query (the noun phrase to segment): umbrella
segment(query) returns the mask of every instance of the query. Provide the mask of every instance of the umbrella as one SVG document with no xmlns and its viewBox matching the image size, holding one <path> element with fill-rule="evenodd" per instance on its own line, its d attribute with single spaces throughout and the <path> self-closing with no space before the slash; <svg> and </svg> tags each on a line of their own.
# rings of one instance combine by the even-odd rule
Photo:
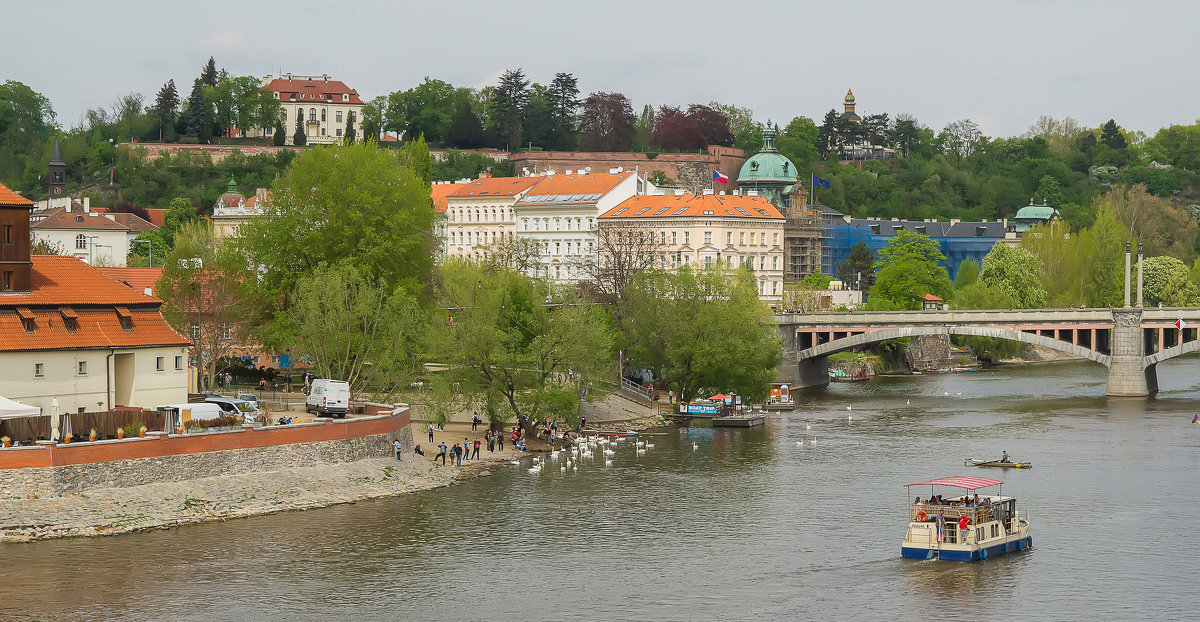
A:
<svg viewBox="0 0 1200 622">
<path fill-rule="evenodd" d="M 41 410 L 39 407 L 27 405 L 20 402 L 8 399 L 0 395 L 0 419 L 5 419 L 36 416 L 41 416 Z"/>
<path fill-rule="evenodd" d="M 60 440 L 60 435 L 59 404 L 57 398 L 53 398 L 51 405 L 51 412 L 50 416 L 52 429 L 50 441 L 56 441 Z"/>
<path fill-rule="evenodd" d="M 724 400 L 729 399 L 729 397 L 723 394 L 717 394 L 707 399 L 714 400 Z"/>
</svg>

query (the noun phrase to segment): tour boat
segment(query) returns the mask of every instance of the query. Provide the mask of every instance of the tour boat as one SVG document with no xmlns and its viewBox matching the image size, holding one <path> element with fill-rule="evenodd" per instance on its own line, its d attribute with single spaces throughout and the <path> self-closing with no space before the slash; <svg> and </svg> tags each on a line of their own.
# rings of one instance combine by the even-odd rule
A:
<svg viewBox="0 0 1200 622">
<path fill-rule="evenodd" d="M 967 458 L 963 464 L 984 467 L 1020 468 L 1032 468 L 1032 462 L 1005 462 L 997 460 L 984 460 Z"/>
<path fill-rule="evenodd" d="M 946 477 L 907 485 L 909 491 L 914 486 L 930 486 L 930 499 L 937 487 L 952 487 L 966 490 L 967 494 L 943 499 L 943 503 L 909 503 L 910 519 L 902 546 L 902 558 L 935 559 L 949 561 L 974 561 L 1033 547 L 1027 514 L 1017 511 L 1015 498 L 1000 495 L 979 496 L 977 490 L 1003 485 L 999 480 L 977 477 Z"/>
</svg>

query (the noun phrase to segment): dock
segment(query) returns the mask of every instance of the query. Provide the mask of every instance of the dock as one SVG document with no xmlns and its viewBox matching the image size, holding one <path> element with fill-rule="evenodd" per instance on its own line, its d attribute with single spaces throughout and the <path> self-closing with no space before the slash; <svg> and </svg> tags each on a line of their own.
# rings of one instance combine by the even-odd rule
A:
<svg viewBox="0 0 1200 622">
<path fill-rule="evenodd" d="M 751 413 L 751 414 L 717 417 L 712 418 L 712 427 L 740 427 L 749 428 L 765 424 L 766 413 Z"/>
</svg>

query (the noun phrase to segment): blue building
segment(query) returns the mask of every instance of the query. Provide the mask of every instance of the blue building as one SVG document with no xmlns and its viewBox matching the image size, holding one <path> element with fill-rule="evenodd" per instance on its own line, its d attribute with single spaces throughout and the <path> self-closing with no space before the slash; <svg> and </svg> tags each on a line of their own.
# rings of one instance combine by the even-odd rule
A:
<svg viewBox="0 0 1200 622">
<path fill-rule="evenodd" d="M 942 264 L 947 270 L 951 279 L 955 278 L 962 262 L 970 258 L 981 264 L 983 259 L 997 242 L 1015 243 L 1018 239 L 1006 221 L 961 222 L 953 219 L 949 222 L 864 219 L 851 219 L 829 208 L 822 208 L 824 230 L 823 245 L 823 273 L 835 274 L 839 263 L 846 260 L 852 247 L 861 240 L 877 255 L 899 232 L 904 230 L 928 236 L 936 243 L 946 259 Z"/>
</svg>

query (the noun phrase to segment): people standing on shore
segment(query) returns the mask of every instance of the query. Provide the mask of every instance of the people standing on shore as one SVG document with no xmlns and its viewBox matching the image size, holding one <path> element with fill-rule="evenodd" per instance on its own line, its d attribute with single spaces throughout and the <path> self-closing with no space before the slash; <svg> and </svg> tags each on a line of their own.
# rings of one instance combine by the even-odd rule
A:
<svg viewBox="0 0 1200 622">
<path fill-rule="evenodd" d="M 504 434 L 499 431 L 495 432 L 495 439 L 496 439 L 499 451 L 504 451 Z"/>
<path fill-rule="evenodd" d="M 447 451 L 447 447 L 444 441 L 438 445 L 439 452 L 433 460 L 435 463 L 440 456 L 443 465 L 447 464 L 446 463 Z"/>
<path fill-rule="evenodd" d="M 468 438 L 464 436 L 464 441 L 462 445 L 465 455 L 465 459 L 470 459 L 471 449 L 471 444 Z"/>
<path fill-rule="evenodd" d="M 461 467 L 462 459 L 463 449 L 460 445 L 456 443 L 452 449 L 453 459 L 457 467 Z"/>
<path fill-rule="evenodd" d="M 481 446 L 481 441 L 477 438 L 473 443 L 473 459 L 478 460 Z"/>
<path fill-rule="evenodd" d="M 395 448 L 396 454 L 396 459 L 401 461 L 402 457 L 403 445 L 399 439 L 394 439 L 393 443 Z"/>
<path fill-rule="evenodd" d="M 428 426 L 428 442 L 434 442 L 434 426 L 431 422 Z"/>
<path fill-rule="evenodd" d="M 478 425 L 481 421 L 480 417 L 478 416 L 477 412 L 472 414 L 472 432 L 477 432 Z"/>
</svg>

